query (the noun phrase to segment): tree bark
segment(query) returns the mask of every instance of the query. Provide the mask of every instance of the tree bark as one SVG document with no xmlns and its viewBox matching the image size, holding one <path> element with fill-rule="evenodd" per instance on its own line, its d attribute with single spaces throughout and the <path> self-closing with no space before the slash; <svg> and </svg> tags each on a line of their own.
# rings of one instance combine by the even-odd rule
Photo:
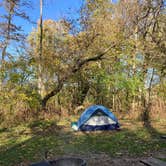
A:
<svg viewBox="0 0 166 166">
<path fill-rule="evenodd" d="M 153 67 L 152 74 L 152 75 L 150 79 L 150 83 L 149 84 L 147 97 L 145 97 L 144 106 L 143 118 L 144 126 L 149 127 L 151 126 L 150 120 L 150 116 L 149 113 L 150 115 L 151 103 L 151 94 L 152 84 L 154 76 L 154 69 Z"/>
<path fill-rule="evenodd" d="M 77 89 L 74 93 L 72 103 L 72 108 L 78 107 L 78 106 L 82 105 L 85 99 L 85 97 L 86 97 L 90 87 L 89 84 L 90 83 L 86 80 L 83 80 L 83 78 L 79 77 L 80 80 L 78 81 L 78 85 Z"/>
<path fill-rule="evenodd" d="M 39 42 L 40 46 L 39 53 L 39 57 L 38 72 L 38 87 L 39 93 L 42 99 L 44 98 L 45 92 L 45 88 L 43 74 L 42 62 L 43 56 L 43 17 L 42 19 L 43 13 L 43 0 L 40 0 L 40 18 L 39 22 L 40 32 L 40 36 L 39 40 L 40 40 Z"/>
</svg>

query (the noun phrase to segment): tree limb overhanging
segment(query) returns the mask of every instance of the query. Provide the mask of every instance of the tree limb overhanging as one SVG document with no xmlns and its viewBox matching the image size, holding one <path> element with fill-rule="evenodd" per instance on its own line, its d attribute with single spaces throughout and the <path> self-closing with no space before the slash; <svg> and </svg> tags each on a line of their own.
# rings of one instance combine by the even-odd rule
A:
<svg viewBox="0 0 166 166">
<path fill-rule="evenodd" d="M 101 59 L 108 51 L 116 46 L 117 45 L 113 44 L 111 46 L 106 49 L 102 52 L 94 56 L 81 60 L 74 65 L 71 70 L 67 70 L 70 71 L 72 71 L 63 77 L 58 81 L 58 85 L 49 93 L 43 98 L 41 104 L 42 102 L 42 109 L 45 109 L 47 102 L 50 98 L 54 96 L 63 88 L 64 82 L 68 79 L 74 74 L 78 71 L 81 70 L 81 69 L 84 65 L 89 63 L 90 62 L 101 60 Z"/>
<path fill-rule="evenodd" d="M 76 71 L 80 70 L 81 67 L 86 64 L 92 61 L 96 61 L 101 59 L 110 49 L 115 47 L 115 44 L 112 45 L 106 49 L 102 52 L 92 57 L 91 57 L 81 60 L 76 64 L 75 65 L 72 70 L 73 73 L 78 72 Z"/>
</svg>

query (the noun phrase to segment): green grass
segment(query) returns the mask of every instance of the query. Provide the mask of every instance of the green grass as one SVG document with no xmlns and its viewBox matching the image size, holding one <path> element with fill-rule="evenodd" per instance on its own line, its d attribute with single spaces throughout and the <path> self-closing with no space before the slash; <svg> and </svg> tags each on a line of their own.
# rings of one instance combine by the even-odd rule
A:
<svg viewBox="0 0 166 166">
<path fill-rule="evenodd" d="M 166 144 L 165 140 L 161 140 L 157 132 L 153 134 L 146 129 L 142 127 L 136 123 L 133 125 L 132 123 L 132 128 L 128 127 L 123 127 L 121 131 L 115 132 L 100 132 L 86 133 L 74 132 L 69 128 L 57 127 L 53 121 L 44 121 L 42 122 L 38 121 L 27 125 L 18 126 L 10 129 L 0 129 L 0 166 L 7 166 L 18 165 L 21 163 L 29 163 L 41 160 L 44 156 L 44 151 L 48 150 L 50 157 L 60 156 L 66 154 L 78 154 L 83 155 L 105 153 L 111 156 L 143 156 L 149 153 L 160 150 L 166 148 Z"/>
</svg>

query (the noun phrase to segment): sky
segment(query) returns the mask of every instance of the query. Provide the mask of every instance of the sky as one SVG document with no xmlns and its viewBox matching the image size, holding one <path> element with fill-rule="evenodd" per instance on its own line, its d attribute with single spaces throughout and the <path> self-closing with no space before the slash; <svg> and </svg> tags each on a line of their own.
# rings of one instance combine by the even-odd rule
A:
<svg viewBox="0 0 166 166">
<path fill-rule="evenodd" d="M 79 10 L 83 2 L 83 0 L 43 0 L 44 3 L 43 8 L 43 20 L 50 19 L 55 20 L 55 21 L 63 18 L 66 17 L 74 18 L 79 17 L 79 14 L 78 10 Z M 13 19 L 13 23 L 18 26 L 21 26 L 21 28 L 26 35 L 27 35 L 38 25 L 36 24 L 39 19 L 40 13 L 40 0 L 31 0 L 32 2 L 32 8 L 21 8 L 22 11 L 27 13 L 27 14 L 35 24 L 31 23 L 26 20 L 21 19 L 23 18 L 15 17 Z M 4 8 L 2 7 L 0 7 L 0 23 L 3 22 L 3 18 L 1 16 L 5 14 L 6 13 Z M 11 46 L 7 48 L 11 51 L 9 52 L 14 52 L 15 54 L 15 46 L 11 45 Z M 0 0 L 0 4 L 3 3 L 3 0 Z M 14 44 L 16 44 L 15 42 Z"/>
<path fill-rule="evenodd" d="M 44 0 L 43 11 L 43 20 L 48 19 L 58 20 L 65 17 L 78 17 L 79 15 L 78 11 L 80 8 L 83 2 L 83 0 Z M 39 2 L 41 0 L 33 0 L 33 9 L 29 8 L 30 9 L 24 9 L 27 13 L 34 22 L 37 23 L 37 22 L 39 18 L 40 13 Z M 14 22 L 17 24 L 21 25 L 23 30 L 27 33 L 31 32 L 34 27 L 37 25 L 29 23 L 28 22 L 23 20 L 19 18 L 15 18 Z"/>
<path fill-rule="evenodd" d="M 43 19 L 50 19 L 57 20 L 61 19 L 65 17 L 74 18 L 79 17 L 79 13 L 78 11 L 82 5 L 85 0 L 43 0 L 44 3 L 43 8 Z M 40 0 L 31 0 L 33 8 L 23 8 L 21 9 L 27 13 L 27 15 L 31 18 L 33 22 L 37 23 L 40 13 L 40 7 L 39 9 L 40 4 Z M 32 29 L 36 27 L 36 24 L 33 24 L 26 21 L 20 18 L 16 17 L 15 19 L 14 17 L 14 23 L 17 25 L 21 26 L 25 33 L 28 34 L 32 31 Z M 2 14 L 4 13 L 4 9 L 2 8 L 0 8 L 0 14 Z M 115 3 L 118 0 L 109 0 Z M 4 0 L 0 0 L 0 3 L 4 2 L 2 1 Z"/>
</svg>

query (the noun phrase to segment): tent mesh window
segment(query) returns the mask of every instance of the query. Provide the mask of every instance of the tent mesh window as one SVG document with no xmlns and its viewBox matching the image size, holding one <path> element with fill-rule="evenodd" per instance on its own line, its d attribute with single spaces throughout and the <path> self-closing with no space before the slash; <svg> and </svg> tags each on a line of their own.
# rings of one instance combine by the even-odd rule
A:
<svg viewBox="0 0 166 166">
<path fill-rule="evenodd" d="M 106 114 L 99 109 L 97 110 L 93 113 L 91 117 L 94 116 L 108 116 Z"/>
</svg>

